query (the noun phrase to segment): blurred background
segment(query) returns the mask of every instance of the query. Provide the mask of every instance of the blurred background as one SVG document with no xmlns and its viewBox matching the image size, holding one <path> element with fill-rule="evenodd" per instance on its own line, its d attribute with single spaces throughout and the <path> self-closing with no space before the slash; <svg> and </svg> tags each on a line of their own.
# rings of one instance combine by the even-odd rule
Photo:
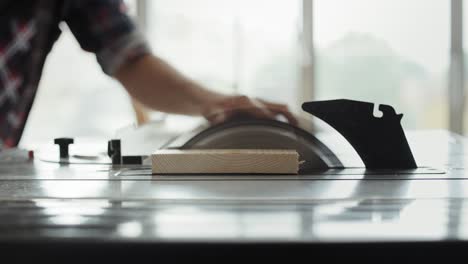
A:
<svg viewBox="0 0 468 264">
<path fill-rule="evenodd" d="M 405 129 L 448 129 L 460 133 L 467 131 L 468 122 L 464 122 L 464 72 L 464 35 L 468 36 L 468 26 L 464 27 L 463 14 L 468 9 L 460 0 L 225 0 L 127 0 L 129 11 L 147 37 L 155 53 L 168 61 L 188 76 L 215 90 L 240 93 L 286 103 L 298 114 L 303 101 L 345 98 L 393 105 L 397 111 L 405 114 L 403 125 Z M 38 93 L 21 144 L 46 140 L 59 136 L 112 137 L 118 129 L 135 122 L 135 116 L 127 94 L 119 84 L 103 74 L 93 54 L 83 52 L 67 27 L 62 24 L 63 33 L 48 58 Z M 153 119 L 161 118 L 161 114 L 153 113 Z"/>
</svg>

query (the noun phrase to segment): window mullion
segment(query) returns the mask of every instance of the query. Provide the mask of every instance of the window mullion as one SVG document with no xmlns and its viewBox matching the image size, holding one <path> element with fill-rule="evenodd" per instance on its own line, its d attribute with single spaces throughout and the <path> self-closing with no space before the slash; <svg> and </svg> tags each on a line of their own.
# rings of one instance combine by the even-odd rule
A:
<svg viewBox="0 0 468 264">
<path fill-rule="evenodd" d="M 449 126 L 451 131 L 456 133 L 463 134 L 463 121 L 465 101 L 464 82 L 464 62 L 463 39 L 463 0 L 451 0 L 451 41 L 450 60 L 449 83 L 449 89 L 448 93 L 449 101 Z"/>
</svg>

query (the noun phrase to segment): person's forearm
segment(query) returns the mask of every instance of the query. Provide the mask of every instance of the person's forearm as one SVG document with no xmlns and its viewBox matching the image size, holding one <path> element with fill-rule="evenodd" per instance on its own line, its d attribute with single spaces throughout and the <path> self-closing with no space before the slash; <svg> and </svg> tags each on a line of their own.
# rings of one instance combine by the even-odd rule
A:
<svg viewBox="0 0 468 264">
<path fill-rule="evenodd" d="M 125 87 L 131 96 L 135 98 L 146 106 L 155 110 L 171 113 L 190 115 L 201 115 L 207 109 L 203 108 L 209 105 L 209 102 L 221 99 L 224 95 L 207 90 L 188 79 L 178 72 L 172 67 L 162 60 L 152 55 L 147 55 L 134 62 L 124 65 L 116 72 L 115 76 Z"/>
<path fill-rule="evenodd" d="M 135 61 L 128 63 L 118 69 L 114 77 L 120 81 L 134 99 L 152 109 L 164 112 L 171 113 L 189 115 L 200 115 L 204 117 L 211 123 L 216 123 L 223 122 L 241 114 L 246 114 L 253 117 L 262 118 L 275 119 L 277 115 L 282 115 L 286 117 L 290 123 L 295 124 L 297 121 L 288 109 L 286 105 L 269 102 L 260 99 L 256 100 L 242 95 L 226 95 L 214 92 L 204 88 L 193 81 L 185 77 L 164 61 L 151 55 L 147 55 Z"/>
</svg>

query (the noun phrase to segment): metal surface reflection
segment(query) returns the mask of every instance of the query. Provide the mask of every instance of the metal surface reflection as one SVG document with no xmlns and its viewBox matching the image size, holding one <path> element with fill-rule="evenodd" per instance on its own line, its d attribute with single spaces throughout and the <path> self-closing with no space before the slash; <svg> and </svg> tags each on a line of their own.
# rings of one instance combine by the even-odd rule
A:
<svg viewBox="0 0 468 264">
<path fill-rule="evenodd" d="M 127 204 L 123 203 L 118 206 L 101 201 L 88 201 L 85 211 L 79 201 L 55 201 L 49 204 L 43 201 L 21 202 L 0 202 L 1 231 L 8 229 L 7 233 L 20 234 L 26 230 L 33 231 L 39 237 L 47 238 L 68 237 L 72 238 L 83 229 L 95 230 L 91 233 L 84 233 L 88 239 L 98 239 L 104 237 L 119 239 L 170 240 L 197 240 L 205 241 L 222 239 L 240 241 L 252 239 L 259 240 L 330 241 L 374 241 L 397 240 L 402 241 L 452 239 L 468 239 L 466 228 L 459 228 L 460 221 L 456 223 L 449 221 L 453 217 L 464 218 L 468 211 L 468 203 L 463 199 L 368 199 L 355 201 L 345 200 L 310 201 L 300 204 L 263 202 L 265 203 L 184 203 L 172 204 L 168 202 L 140 201 Z M 464 231 L 453 233 L 454 229 Z"/>
<path fill-rule="evenodd" d="M 1 165 L 0 173 L 0 240 L 31 239 L 46 241 L 50 239 L 84 239 L 91 241 L 162 242 L 206 241 L 265 242 L 304 243 L 378 241 L 390 242 L 468 240 L 468 175 L 465 170 L 465 139 L 440 132 L 410 134 L 409 138 L 418 163 L 434 166 L 443 173 L 399 174 L 381 174 L 365 173 L 352 175 L 336 174 L 315 174 L 273 178 L 255 175 L 239 177 L 154 177 L 145 174 L 144 168 L 94 165 L 78 166 L 65 166 L 37 161 L 20 164 Z M 434 150 L 428 151 L 429 142 Z"/>
<path fill-rule="evenodd" d="M 142 224 L 136 221 L 128 221 L 130 222 L 126 222 L 118 224 L 116 232 L 121 236 L 124 237 L 133 238 L 141 236 L 143 230 L 142 229 Z"/>
</svg>

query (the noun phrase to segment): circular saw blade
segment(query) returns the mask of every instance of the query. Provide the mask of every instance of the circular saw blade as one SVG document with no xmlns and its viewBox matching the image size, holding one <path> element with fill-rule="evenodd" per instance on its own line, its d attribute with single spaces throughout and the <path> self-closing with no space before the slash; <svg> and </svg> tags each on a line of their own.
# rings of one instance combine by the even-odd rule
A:
<svg viewBox="0 0 468 264">
<path fill-rule="evenodd" d="M 193 134 L 183 143 L 177 139 L 179 146 L 176 148 L 187 149 L 293 149 L 297 151 L 300 156 L 301 161 L 304 161 L 301 166 L 301 171 L 303 171 L 344 167 L 335 154 L 318 139 L 306 130 L 280 121 L 272 120 L 246 119 L 248 120 L 235 120 L 212 126 L 207 128 L 205 127 Z"/>
</svg>

